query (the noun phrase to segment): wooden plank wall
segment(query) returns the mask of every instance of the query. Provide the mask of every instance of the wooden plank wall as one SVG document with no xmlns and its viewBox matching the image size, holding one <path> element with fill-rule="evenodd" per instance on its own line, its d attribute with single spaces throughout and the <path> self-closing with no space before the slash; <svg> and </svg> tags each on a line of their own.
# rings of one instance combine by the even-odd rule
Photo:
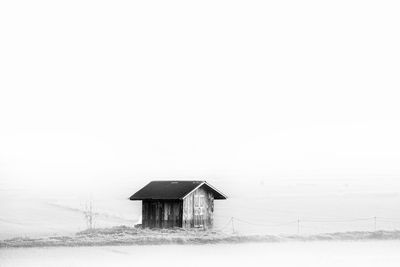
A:
<svg viewBox="0 0 400 267">
<path fill-rule="evenodd" d="M 194 194 L 192 193 L 183 200 L 183 228 L 190 228 L 194 227 Z"/>
<path fill-rule="evenodd" d="M 182 210 L 183 200 L 142 200 L 142 226 L 146 228 L 165 228 L 182 227 Z"/>
<path fill-rule="evenodd" d="M 197 222 L 195 223 L 194 199 L 195 195 L 203 195 L 205 200 L 204 207 L 204 214 L 202 217 L 203 223 L 202 221 L 203 228 L 211 228 L 213 225 L 214 200 L 213 194 L 209 192 L 202 188 L 198 188 L 197 190 L 193 192 L 183 200 L 183 219 L 182 226 L 185 228 L 190 228 L 194 227 L 200 223 Z"/>
</svg>

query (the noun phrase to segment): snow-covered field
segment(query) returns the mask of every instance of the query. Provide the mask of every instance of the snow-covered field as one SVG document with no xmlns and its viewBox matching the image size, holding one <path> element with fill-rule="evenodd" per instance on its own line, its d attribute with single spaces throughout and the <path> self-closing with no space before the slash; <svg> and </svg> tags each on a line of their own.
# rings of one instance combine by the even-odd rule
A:
<svg viewBox="0 0 400 267">
<path fill-rule="evenodd" d="M 349 242 L 322 242 L 304 242 L 229 244 L 205 245 L 178 245 L 146 246 L 78 247 L 72 248 L 68 247 L 56 248 L 16 248 L 0 249 L 0 266 L 5 267 L 31 266 L 29 267 L 39 266 L 43 267 L 50 266 L 138 266 L 184 266 L 188 265 L 193 266 L 275 266 L 317 267 L 358 266 L 366 267 L 373 266 L 397 267 L 400 263 L 399 241 Z"/>
<path fill-rule="evenodd" d="M 392 240 L 368 240 L 354 242 L 336 235 L 322 234 L 318 240 L 328 237 L 336 241 L 322 241 L 304 242 L 294 238 L 287 242 L 251 242 L 256 240 L 249 240 L 244 243 L 226 242 L 224 235 L 218 236 L 225 240 L 216 244 L 209 242 L 205 245 L 188 245 L 195 243 L 190 241 L 185 244 L 125 246 L 124 244 L 136 244 L 134 235 L 125 234 L 120 238 L 117 232 L 107 236 L 103 233 L 94 237 L 82 236 L 70 239 L 73 247 L 38 247 L 34 240 L 57 242 L 64 242 L 63 236 L 75 237 L 75 233 L 86 229 L 83 212 L 88 196 L 81 197 L 77 191 L 40 194 L 22 187 L 11 187 L 12 183 L 7 184 L 3 182 L 3 191 L 0 195 L 0 239 L 5 245 L 5 239 L 14 239 L 13 243 L 17 248 L 5 247 L 0 248 L 0 266 L 157 266 L 181 266 L 188 263 L 193 266 L 209 265 L 214 266 L 330 266 L 400 266 L 400 239 Z M 400 184 L 393 179 L 383 179 L 381 183 L 371 180 L 369 184 L 363 180 L 342 181 L 332 178 L 332 180 L 301 180 L 279 180 L 280 184 L 276 181 L 261 181 L 259 185 L 255 185 L 222 183 L 229 196 L 227 201 L 216 201 L 215 212 L 215 229 L 222 229 L 222 234 L 231 235 L 233 230 L 240 235 L 247 236 L 251 235 L 266 236 L 295 235 L 299 231 L 301 236 L 317 235 L 323 233 L 358 231 L 352 233 L 354 239 L 363 239 L 356 233 L 373 236 L 377 233 L 398 235 L 399 223 Z M 98 215 L 96 219 L 96 228 L 123 225 L 131 227 L 140 219 L 140 203 L 126 200 L 128 196 L 143 184 L 139 182 L 133 186 L 119 181 L 114 187 L 110 186 L 105 189 L 94 190 L 93 196 L 95 211 Z M 80 242 L 95 242 L 94 246 L 81 246 Z M 231 217 L 235 217 L 234 225 L 227 223 Z M 28 248 L 18 248 L 19 244 L 27 244 Z M 299 229 L 296 221 L 299 217 L 301 221 Z M 373 219 L 374 215 L 378 217 L 376 226 Z M 112 244 L 117 240 L 128 243 Z M 119 246 L 106 246 L 111 244 Z"/>
</svg>

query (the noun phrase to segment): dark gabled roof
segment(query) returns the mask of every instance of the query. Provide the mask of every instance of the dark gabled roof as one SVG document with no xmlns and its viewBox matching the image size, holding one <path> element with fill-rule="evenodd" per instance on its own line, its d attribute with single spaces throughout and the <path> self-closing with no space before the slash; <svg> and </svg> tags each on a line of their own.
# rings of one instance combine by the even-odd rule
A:
<svg viewBox="0 0 400 267">
<path fill-rule="evenodd" d="M 211 191 L 214 195 L 214 199 L 226 199 L 226 196 L 221 193 L 210 185 L 205 181 L 152 181 L 129 198 L 131 200 L 135 200 L 158 199 L 182 199 L 194 190 L 200 187 L 204 187 Z"/>
</svg>

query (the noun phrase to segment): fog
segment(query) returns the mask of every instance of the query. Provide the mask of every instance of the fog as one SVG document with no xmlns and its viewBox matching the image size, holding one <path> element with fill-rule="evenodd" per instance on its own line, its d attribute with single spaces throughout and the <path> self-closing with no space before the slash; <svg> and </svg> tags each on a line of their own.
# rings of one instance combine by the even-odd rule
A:
<svg viewBox="0 0 400 267">
<path fill-rule="evenodd" d="M 378 216 L 398 219 L 400 184 L 400 109 L 398 102 L 400 48 L 398 5 L 395 1 L 336 1 L 332 4 L 313 1 L 211 1 L 193 2 L 70 1 L 63 3 L 48 1 L 5 1 L 0 4 L 0 217 L 2 237 L 43 232 L 43 222 L 53 221 L 51 231 L 62 232 L 79 230 L 85 227 L 80 215 L 54 209 L 54 205 L 79 209 L 91 198 L 99 212 L 114 215 L 114 221 L 103 222 L 104 226 L 135 223 L 140 217 L 140 203 L 127 201 L 128 197 L 151 180 L 160 179 L 206 180 L 229 196 L 228 200 L 216 203 L 216 223 L 222 226 L 232 215 L 256 223 L 293 221 L 299 218 L 320 218 L 347 219 Z M 369 220 L 366 226 L 356 225 L 355 229 L 371 229 Z M 334 226 L 324 230 L 341 230 L 351 228 Z M 274 232 L 297 232 L 295 227 Z M 397 228 L 391 223 L 384 228 Z"/>
</svg>

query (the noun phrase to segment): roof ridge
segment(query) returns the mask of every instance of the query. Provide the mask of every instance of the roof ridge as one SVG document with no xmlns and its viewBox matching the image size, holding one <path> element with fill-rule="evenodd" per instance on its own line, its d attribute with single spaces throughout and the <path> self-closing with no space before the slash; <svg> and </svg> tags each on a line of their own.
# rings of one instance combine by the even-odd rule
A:
<svg viewBox="0 0 400 267">
<path fill-rule="evenodd" d="M 150 182 L 207 182 L 204 180 L 153 180 Z"/>
</svg>

